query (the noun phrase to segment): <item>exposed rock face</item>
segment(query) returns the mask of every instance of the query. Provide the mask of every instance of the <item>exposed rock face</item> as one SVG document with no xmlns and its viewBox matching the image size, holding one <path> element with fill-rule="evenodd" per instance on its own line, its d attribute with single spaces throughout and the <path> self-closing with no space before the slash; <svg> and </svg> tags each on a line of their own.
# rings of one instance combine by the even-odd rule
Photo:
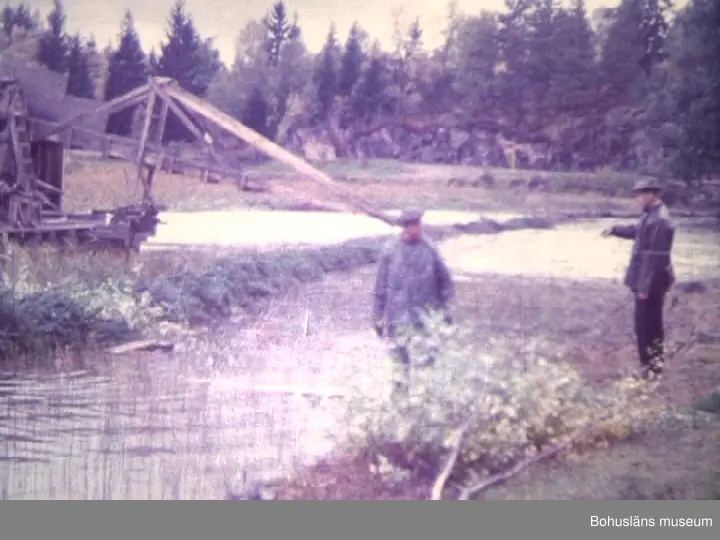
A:
<svg viewBox="0 0 720 540">
<path fill-rule="evenodd" d="M 326 161 L 341 157 L 394 159 L 424 163 L 442 163 L 543 170 L 592 170 L 606 166 L 621 169 L 634 169 L 649 173 L 657 171 L 662 162 L 662 146 L 658 135 L 641 128 L 638 111 L 619 109 L 609 112 L 605 117 L 560 119 L 557 123 L 522 141 L 514 140 L 512 136 L 471 128 L 454 126 L 447 122 L 437 125 L 418 126 L 416 122 L 394 122 L 371 129 L 357 129 L 352 126 L 341 129 L 337 127 L 291 127 L 281 144 L 313 161 Z"/>
</svg>

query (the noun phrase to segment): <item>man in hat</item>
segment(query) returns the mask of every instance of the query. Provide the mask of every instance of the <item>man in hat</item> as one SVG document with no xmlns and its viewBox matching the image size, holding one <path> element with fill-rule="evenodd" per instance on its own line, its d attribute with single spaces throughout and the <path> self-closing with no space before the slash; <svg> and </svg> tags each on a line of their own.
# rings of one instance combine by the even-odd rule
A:
<svg viewBox="0 0 720 540">
<path fill-rule="evenodd" d="M 411 209 L 403 212 L 397 223 L 403 228 L 400 237 L 391 241 L 384 251 L 379 262 L 373 298 L 373 326 L 379 337 L 385 337 L 391 340 L 391 354 L 400 373 L 396 375 L 395 390 L 406 391 L 411 361 L 410 353 L 401 338 L 404 330 L 425 331 L 424 315 L 439 311 L 444 313 L 446 324 L 451 322 L 447 307 L 454 294 L 454 285 L 448 267 L 437 249 L 424 233 L 422 224 L 423 212 L 417 209 Z M 426 366 L 434 363 L 435 357 L 420 359 Z"/>
<path fill-rule="evenodd" d="M 611 236 L 634 240 L 630 261 L 625 274 L 624 283 L 633 293 L 635 297 L 634 325 L 641 368 L 641 376 L 648 379 L 656 378 L 662 373 L 664 365 L 664 332 L 663 313 L 665 296 L 675 280 L 671 258 L 675 229 L 666 206 L 660 199 L 661 187 L 656 180 L 640 180 L 634 187 L 634 195 L 643 212 L 642 216 L 637 224 L 615 225 L 603 231 L 603 236 Z"/>
</svg>

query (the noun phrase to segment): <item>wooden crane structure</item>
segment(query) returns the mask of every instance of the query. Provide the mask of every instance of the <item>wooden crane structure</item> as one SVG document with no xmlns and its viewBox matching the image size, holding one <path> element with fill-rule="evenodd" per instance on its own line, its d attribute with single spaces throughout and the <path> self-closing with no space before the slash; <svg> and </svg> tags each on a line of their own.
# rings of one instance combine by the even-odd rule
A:
<svg viewBox="0 0 720 540">
<path fill-rule="evenodd" d="M 145 204 L 153 206 L 152 183 L 154 173 L 167 157 L 167 151 L 162 145 L 162 139 L 168 116 L 171 112 L 206 149 L 208 162 L 201 164 L 184 161 L 185 165 L 197 168 L 207 168 L 229 177 L 238 177 L 241 173 L 229 161 L 228 157 L 216 149 L 214 142 L 221 137 L 229 135 L 263 153 L 293 168 L 298 172 L 322 184 L 333 194 L 341 199 L 344 206 L 352 212 L 362 213 L 389 224 L 396 223 L 393 219 L 375 210 L 352 191 L 306 161 L 203 100 L 182 89 L 176 81 L 168 78 L 152 77 L 146 84 L 126 94 L 105 103 L 96 109 L 79 114 L 51 128 L 42 135 L 45 139 L 56 137 L 67 140 L 69 144 L 74 144 L 71 133 L 72 125 L 81 121 L 88 116 L 112 113 L 144 103 L 146 112 L 139 140 L 118 137 L 108 138 L 100 142 L 107 154 L 134 161 L 143 187 Z M 86 140 L 78 145 L 88 149 L 97 146 Z M 175 158 L 182 164 L 182 158 Z M 115 148 L 107 149 L 114 144 Z"/>
<path fill-rule="evenodd" d="M 303 175 L 325 186 L 330 193 L 341 200 L 344 210 L 364 214 L 389 224 L 395 224 L 394 219 L 376 211 L 352 191 L 306 161 L 199 98 L 182 89 L 175 80 L 152 76 L 145 85 L 104 103 L 65 96 L 61 104 L 53 107 L 62 111 L 51 118 L 32 113 L 53 100 L 37 94 L 42 85 L 33 85 L 27 92 L 20 78 L 7 77 L 0 79 L 0 235 L 21 240 L 56 240 L 60 237 L 81 241 L 88 240 L 100 247 L 121 247 L 127 250 L 136 248 L 156 230 L 160 208 L 155 203 L 152 192 L 154 174 L 169 161 L 185 167 L 214 172 L 223 176 L 240 179 L 244 176 L 228 153 L 220 151 L 216 142 L 229 137 L 287 165 Z M 138 181 L 143 189 L 142 203 L 108 210 L 94 210 L 86 214 L 68 214 L 62 210 L 64 148 L 95 150 L 107 157 L 119 158 L 136 164 Z M 169 114 L 175 116 L 203 148 L 204 157 L 200 160 L 176 156 L 162 141 Z M 109 114 L 143 104 L 145 112 L 139 137 L 123 137 L 104 133 Z M 68 115 L 66 102 L 79 113 Z"/>
</svg>

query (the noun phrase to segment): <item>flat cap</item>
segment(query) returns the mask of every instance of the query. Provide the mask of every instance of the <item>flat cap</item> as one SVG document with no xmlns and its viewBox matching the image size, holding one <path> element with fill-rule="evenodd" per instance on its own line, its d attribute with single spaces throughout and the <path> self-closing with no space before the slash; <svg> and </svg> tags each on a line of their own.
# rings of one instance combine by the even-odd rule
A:
<svg viewBox="0 0 720 540">
<path fill-rule="evenodd" d="M 398 224 L 402 225 L 406 225 L 412 223 L 420 222 L 424 215 L 424 211 L 420 209 L 416 208 L 411 208 L 402 211 L 398 219 Z"/>
<path fill-rule="evenodd" d="M 653 179 L 641 179 L 636 182 L 633 189 L 633 192 L 657 192 L 662 191 L 662 187 L 657 179 L 651 178 Z"/>
</svg>

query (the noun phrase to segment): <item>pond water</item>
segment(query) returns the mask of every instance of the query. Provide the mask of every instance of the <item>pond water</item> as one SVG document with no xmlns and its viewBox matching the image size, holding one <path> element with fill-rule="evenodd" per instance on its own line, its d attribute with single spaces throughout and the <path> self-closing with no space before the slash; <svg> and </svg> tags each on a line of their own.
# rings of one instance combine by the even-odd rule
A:
<svg viewBox="0 0 720 540">
<path fill-rule="evenodd" d="M 0 374 L 0 499 L 210 499 L 224 497 L 227 481 L 235 481 L 243 464 L 251 464 L 253 470 L 286 471 L 297 459 L 310 459 L 330 450 L 331 442 L 323 435 L 337 421 L 326 409 L 303 397 L 273 393 L 249 395 L 239 389 L 241 375 L 245 384 L 281 384 L 282 363 L 299 363 L 299 357 L 313 360 L 294 371 L 311 379 L 333 369 L 334 359 L 322 356 L 327 344 L 319 342 L 300 352 L 289 347 L 280 334 L 298 330 L 285 324 L 277 327 L 278 339 L 272 349 L 245 349 L 228 335 L 229 350 L 238 350 L 238 356 L 274 359 L 254 368 L 237 367 L 237 378 L 217 373 L 210 353 L 205 361 L 196 354 L 191 363 L 181 350 L 171 357 L 138 357 L 104 363 L 91 370 L 71 370 L 65 373 Z M 596 221 L 563 226 L 555 230 L 529 230 L 490 235 L 461 237 L 444 242 L 441 247 L 454 271 L 465 278 L 485 272 L 574 278 L 620 279 L 630 248 L 630 242 L 598 236 L 607 223 Z M 300 213 L 289 218 L 293 226 L 272 224 L 283 222 L 262 213 L 240 218 L 226 214 L 204 219 L 199 215 L 171 219 L 157 241 L 170 244 L 183 239 L 183 220 L 194 243 L 246 242 L 243 237 L 274 243 L 291 238 L 296 241 L 337 242 L 352 234 L 363 236 L 376 224 L 367 218 Z M 681 226 L 674 256 L 680 280 L 718 276 L 718 233 Z M 341 329 L 332 344 L 337 355 L 368 345 Z M 300 319 L 303 306 L 279 306 L 292 322 Z"/>
<path fill-rule="evenodd" d="M 306 244 L 311 245 L 324 245 L 340 243 L 355 238 L 389 234 L 393 229 L 389 225 L 361 214 L 344 214 L 332 212 L 287 212 L 252 210 L 236 211 L 196 212 L 168 212 L 161 215 L 163 223 L 159 225 L 156 235 L 144 245 L 144 250 L 160 246 L 203 245 L 253 247 Z M 456 223 L 468 223 L 478 219 L 479 215 L 471 212 L 429 211 L 425 217 L 426 223 L 436 225 L 450 225 Z M 482 216 L 500 221 L 505 221 L 518 215 L 505 213 L 489 213 Z M 397 214 L 397 210 L 388 214 Z"/>
<path fill-rule="evenodd" d="M 613 237 L 607 238 L 601 236 L 600 232 L 615 221 L 593 220 L 559 226 L 553 230 L 526 229 L 495 235 L 462 236 L 446 240 L 441 247 L 443 252 L 455 271 L 469 276 L 488 272 L 497 274 L 580 279 L 610 279 L 617 280 L 622 278 L 632 245 L 630 241 Z M 701 279 L 717 275 L 720 267 L 720 232 L 706 229 L 685 227 L 681 225 L 678 229 L 673 254 L 673 261 L 678 280 Z"/>
</svg>

